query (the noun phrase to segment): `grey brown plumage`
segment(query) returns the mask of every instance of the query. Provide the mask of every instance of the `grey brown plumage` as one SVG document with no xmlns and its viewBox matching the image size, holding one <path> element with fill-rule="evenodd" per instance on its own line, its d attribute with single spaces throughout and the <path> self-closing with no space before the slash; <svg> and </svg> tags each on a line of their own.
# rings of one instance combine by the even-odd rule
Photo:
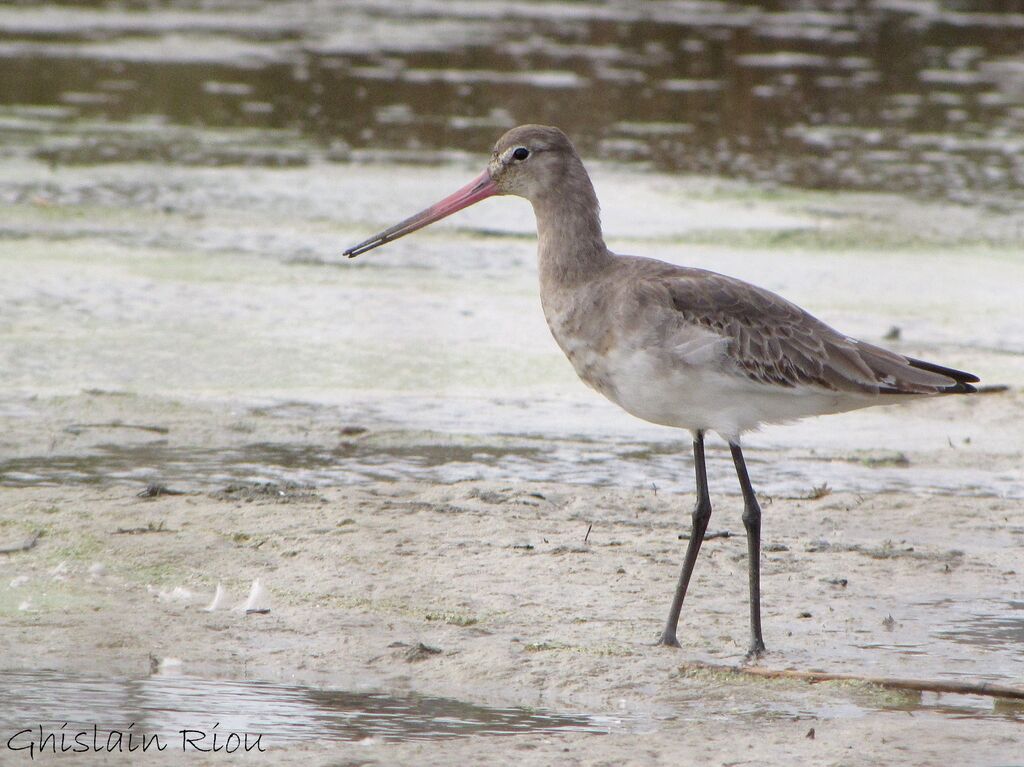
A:
<svg viewBox="0 0 1024 767">
<path fill-rule="evenodd" d="M 849 337 L 837 331 L 794 304 L 771 292 L 732 278 L 703 270 L 676 268 L 657 276 L 656 283 L 663 286 L 673 307 L 689 322 L 719 332 L 728 342 L 726 354 L 743 374 L 760 383 L 791 388 L 807 386 L 866 395 L 889 394 L 921 395 L 973 391 L 969 383 L 979 381 L 976 376 L 914 359 Z"/>
<path fill-rule="evenodd" d="M 555 127 L 528 125 L 510 130 L 496 143 L 488 166 L 480 176 L 444 200 L 346 251 L 346 256 L 356 256 L 420 228 L 491 195 L 513 194 L 531 201 L 537 219 L 540 292 L 544 314 L 553 335 L 582 380 L 632 414 L 652 422 L 692 431 L 698 501 L 693 513 L 693 530 L 661 643 L 677 646 L 676 625 L 711 510 L 704 461 L 704 436 L 711 429 L 728 440 L 743 494 L 749 557 L 751 655 L 764 651 L 760 618 L 760 509 L 748 476 L 740 444 L 741 435 L 761 425 L 928 396 L 973 392 L 976 375 L 906 356 L 842 334 L 782 297 L 732 277 L 643 258 L 616 255 L 607 249 L 602 236 L 597 198 L 587 172 L 567 136 Z"/>
</svg>

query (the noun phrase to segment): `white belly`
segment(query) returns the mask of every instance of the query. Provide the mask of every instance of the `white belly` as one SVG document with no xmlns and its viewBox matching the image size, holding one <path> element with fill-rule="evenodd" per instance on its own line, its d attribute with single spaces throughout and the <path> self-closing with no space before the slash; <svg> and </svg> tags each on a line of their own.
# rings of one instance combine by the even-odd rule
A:
<svg viewBox="0 0 1024 767">
<path fill-rule="evenodd" d="M 602 284 L 576 294 L 554 294 L 543 305 L 551 332 L 582 380 L 634 416 L 658 424 L 692 430 L 714 430 L 729 440 L 737 440 L 743 432 L 759 429 L 761 424 L 784 422 L 810 416 L 850 410 L 882 402 L 877 398 L 807 386 L 787 386 L 757 382 L 744 374 L 728 356 L 729 339 L 709 328 L 681 323 L 659 325 L 657 313 L 617 311 L 613 301 L 600 305 L 600 289 L 614 295 L 613 286 Z"/>
<path fill-rule="evenodd" d="M 600 354 L 582 344 L 563 339 L 562 346 L 581 379 L 631 414 L 649 422 L 692 430 L 716 431 L 728 440 L 737 440 L 743 432 L 755 430 L 763 423 L 783 422 L 814 415 L 838 412 L 874 404 L 871 400 L 819 390 L 790 388 L 757 383 L 739 374 L 730 374 L 712 357 L 699 364 L 689 363 L 660 350 L 613 350 Z"/>
</svg>

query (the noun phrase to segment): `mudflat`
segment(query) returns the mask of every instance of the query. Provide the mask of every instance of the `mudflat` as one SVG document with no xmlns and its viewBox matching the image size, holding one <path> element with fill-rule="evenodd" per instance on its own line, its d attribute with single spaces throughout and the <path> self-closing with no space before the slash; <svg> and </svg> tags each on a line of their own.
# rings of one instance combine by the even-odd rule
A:
<svg viewBox="0 0 1024 767">
<path fill-rule="evenodd" d="M 27 548 L 0 555 L 0 603 L 6 671 L 57 672 L 72 686 L 115 680 L 171 680 L 178 684 L 255 680 L 308 690 L 307 712 L 322 711 L 324 691 L 427 695 L 484 707 L 521 708 L 581 718 L 588 726 L 515 735 L 411 736 L 329 727 L 287 737 L 261 707 L 222 710 L 222 731 L 265 731 L 261 758 L 272 764 L 440 764 L 449 762 L 547 764 L 760 763 L 796 760 L 824 764 L 1011 762 L 1018 757 L 1024 709 L 982 696 L 899 693 L 862 684 L 753 679 L 723 671 L 694 670 L 689 663 L 741 664 L 746 641 L 746 565 L 739 496 L 719 494 L 710 530 L 683 615 L 678 651 L 655 646 L 684 550 L 691 495 L 650 486 L 626 488 L 545 481 L 420 481 L 361 479 L 348 485 L 315 486 L 229 481 L 202 488 L 154 484 L 140 496 L 139 483 L 6 487 L 0 490 L 0 543 Z M 759 665 L 864 675 L 1022 683 L 1020 547 L 1024 533 L 1018 500 L 899 492 L 851 493 L 811 487 L 806 495 L 765 498 L 764 619 L 769 653 Z M 134 763 L 222 763 L 228 755 L 185 752 L 175 744 L 165 752 L 127 755 Z M 162 723 L 144 701 L 125 699 L 118 710 L 144 730 Z M 981 407 L 1020 410 L 1018 395 L 991 396 Z M 255 613 L 241 610 L 256 578 L 262 587 Z M 3 720 L 5 739 L 22 726 L 8 713 Z M 95 755 L 67 753 L 61 763 L 88 763 Z M 937 404 L 949 416 L 965 405 L 949 398 Z M 139 440 L 166 440 L 166 435 L 142 431 Z M 216 608 L 208 611 L 219 584 L 224 593 Z"/>
</svg>

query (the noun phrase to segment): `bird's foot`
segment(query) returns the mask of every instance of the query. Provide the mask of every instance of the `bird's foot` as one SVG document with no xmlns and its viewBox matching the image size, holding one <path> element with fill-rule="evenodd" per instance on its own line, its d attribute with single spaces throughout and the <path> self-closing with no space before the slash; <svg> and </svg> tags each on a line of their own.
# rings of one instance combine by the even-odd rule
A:
<svg viewBox="0 0 1024 767">
<path fill-rule="evenodd" d="M 762 640 L 756 639 L 752 641 L 744 658 L 744 663 L 753 663 L 761 659 L 767 651 Z"/>
<path fill-rule="evenodd" d="M 655 645 L 677 648 L 681 646 L 676 636 L 675 632 L 672 632 L 665 630 Z"/>
</svg>

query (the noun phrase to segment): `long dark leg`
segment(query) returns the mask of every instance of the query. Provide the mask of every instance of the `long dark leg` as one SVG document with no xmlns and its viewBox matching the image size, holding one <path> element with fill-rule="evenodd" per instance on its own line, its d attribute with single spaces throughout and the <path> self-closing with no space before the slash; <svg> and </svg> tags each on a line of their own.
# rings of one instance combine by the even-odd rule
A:
<svg viewBox="0 0 1024 767">
<path fill-rule="evenodd" d="M 711 505 L 707 485 L 707 477 L 704 450 L 704 433 L 698 430 L 694 437 L 693 446 L 696 480 L 697 502 L 692 514 L 692 529 L 682 569 L 665 627 L 659 644 L 678 647 L 677 627 L 683 603 L 695 563 L 707 528 L 711 513 Z"/>
<path fill-rule="evenodd" d="M 761 511 L 750 481 L 741 449 L 739 443 L 730 443 L 731 450 L 744 501 L 744 512 L 742 518 L 747 535 L 749 565 L 748 570 L 750 598 L 750 622 L 751 638 L 747 658 L 755 658 L 764 653 L 765 647 L 762 635 L 760 609 L 760 545 Z"/>
</svg>

